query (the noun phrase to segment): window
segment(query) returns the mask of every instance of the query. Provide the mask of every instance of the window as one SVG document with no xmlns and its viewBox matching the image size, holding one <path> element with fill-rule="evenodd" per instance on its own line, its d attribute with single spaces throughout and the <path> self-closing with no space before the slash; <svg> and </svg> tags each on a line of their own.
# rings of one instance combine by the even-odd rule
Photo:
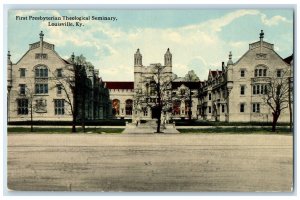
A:
<svg viewBox="0 0 300 200">
<path fill-rule="evenodd" d="M 62 85 L 60 84 L 58 85 L 57 86 L 57 93 L 58 95 L 62 94 Z"/>
<path fill-rule="evenodd" d="M 275 71 L 277 72 L 276 73 L 278 78 L 282 77 L 282 70 L 280 69 Z"/>
<path fill-rule="evenodd" d="M 254 73 L 254 76 L 257 77 L 266 77 L 267 75 L 267 70 L 265 66 L 259 66 L 255 69 Z"/>
<path fill-rule="evenodd" d="M 264 74 L 262 74 L 262 69 L 259 69 L 259 75 L 260 77 Z"/>
<path fill-rule="evenodd" d="M 267 75 L 267 69 L 263 69 L 263 76 L 266 77 Z"/>
<path fill-rule="evenodd" d="M 35 55 L 35 59 L 47 59 L 47 54 L 43 53 L 36 53 Z"/>
<path fill-rule="evenodd" d="M 25 84 L 21 84 L 19 85 L 20 89 L 20 95 L 25 95 L 26 91 L 26 85 Z"/>
<path fill-rule="evenodd" d="M 26 69 L 24 68 L 20 68 L 20 77 L 23 78 L 26 76 Z"/>
<path fill-rule="evenodd" d="M 27 115 L 28 113 L 28 99 L 18 99 L 17 104 L 18 102 L 18 115 Z"/>
<path fill-rule="evenodd" d="M 245 77 L 245 70 L 241 70 L 240 72 L 240 76 L 243 77 Z"/>
<path fill-rule="evenodd" d="M 253 113 L 260 113 L 260 104 L 259 103 L 255 103 L 253 104 L 252 105 L 252 109 Z"/>
<path fill-rule="evenodd" d="M 245 106 L 245 104 L 240 104 L 240 112 L 244 112 Z"/>
<path fill-rule="evenodd" d="M 266 94 L 267 90 L 267 85 L 265 84 L 255 84 L 257 85 L 253 85 L 253 95 L 260 94 Z"/>
<path fill-rule="evenodd" d="M 40 66 L 35 69 L 35 74 L 36 78 L 48 78 L 48 71 L 47 67 L 43 66 Z"/>
<path fill-rule="evenodd" d="M 147 116 L 148 115 L 148 111 L 147 108 L 144 108 L 143 111 L 144 116 Z"/>
<path fill-rule="evenodd" d="M 245 86 L 243 85 L 241 86 L 240 87 L 240 93 L 241 95 L 245 95 Z"/>
<path fill-rule="evenodd" d="M 55 115 L 64 115 L 64 99 L 56 99 L 54 100 L 55 108 Z"/>
<path fill-rule="evenodd" d="M 132 115 L 132 109 L 133 101 L 131 99 L 127 99 L 129 100 L 126 100 L 125 105 L 125 109 L 126 115 Z"/>
<path fill-rule="evenodd" d="M 209 100 L 211 100 L 211 93 L 209 93 Z"/>
<path fill-rule="evenodd" d="M 208 106 L 208 112 L 211 113 L 211 106 Z"/>
<path fill-rule="evenodd" d="M 48 84 L 35 84 L 35 93 L 38 94 L 48 94 Z"/>
<path fill-rule="evenodd" d="M 225 111 L 225 105 L 222 105 L 222 113 L 226 112 Z"/>
<path fill-rule="evenodd" d="M 57 69 L 57 77 L 60 78 L 62 77 L 62 69 Z"/>
</svg>

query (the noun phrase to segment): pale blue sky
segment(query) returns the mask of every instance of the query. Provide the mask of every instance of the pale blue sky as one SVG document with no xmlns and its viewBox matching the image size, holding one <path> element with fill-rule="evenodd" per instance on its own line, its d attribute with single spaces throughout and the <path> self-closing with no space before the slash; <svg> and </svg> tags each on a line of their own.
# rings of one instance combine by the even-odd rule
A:
<svg viewBox="0 0 300 200">
<path fill-rule="evenodd" d="M 73 52 L 77 55 L 82 54 L 98 68 L 104 80 L 133 80 L 133 55 L 139 47 L 143 56 L 143 64 L 148 65 L 152 63 L 163 62 L 163 55 L 169 47 L 173 56 L 173 72 L 183 77 L 192 68 L 202 80 L 207 79 L 208 69 L 220 69 L 221 61 L 228 61 L 228 52 L 232 50 L 234 62 L 246 52 L 249 44 L 258 40 L 260 30 L 263 29 L 265 33 L 265 41 L 273 43 L 278 54 L 283 57 L 291 55 L 293 51 L 293 9 L 253 9 L 249 10 L 217 9 L 199 9 L 197 10 L 100 10 L 95 11 L 91 10 L 80 11 L 76 10 L 69 11 L 55 10 L 42 11 L 32 10 L 10 10 L 8 21 L 8 48 L 11 52 L 13 62 L 17 62 L 28 49 L 28 44 L 39 41 L 39 31 L 45 32 L 44 40 L 54 44 L 57 52 L 64 58 L 68 58 Z M 16 21 L 16 15 L 23 16 L 60 16 L 64 15 L 71 16 L 115 16 L 118 20 L 114 22 L 110 21 L 84 21 L 85 27 L 48 27 L 47 22 L 37 21 Z"/>
</svg>

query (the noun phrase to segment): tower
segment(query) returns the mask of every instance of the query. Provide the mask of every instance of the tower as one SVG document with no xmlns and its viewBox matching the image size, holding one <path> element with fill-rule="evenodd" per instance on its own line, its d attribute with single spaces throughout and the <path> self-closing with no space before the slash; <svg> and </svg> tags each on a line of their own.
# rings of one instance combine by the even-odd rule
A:
<svg viewBox="0 0 300 200">
<path fill-rule="evenodd" d="M 165 74 L 166 72 L 167 74 L 165 75 L 169 76 L 170 81 L 172 78 L 172 55 L 169 48 L 168 48 L 164 56 Z"/>
<path fill-rule="evenodd" d="M 134 55 L 134 66 L 142 66 L 142 56 L 139 49 L 137 49 L 136 53 Z"/>
<path fill-rule="evenodd" d="M 171 55 L 170 51 L 168 47 L 167 51 L 164 56 L 164 65 L 168 67 L 172 67 L 172 53 Z"/>
</svg>

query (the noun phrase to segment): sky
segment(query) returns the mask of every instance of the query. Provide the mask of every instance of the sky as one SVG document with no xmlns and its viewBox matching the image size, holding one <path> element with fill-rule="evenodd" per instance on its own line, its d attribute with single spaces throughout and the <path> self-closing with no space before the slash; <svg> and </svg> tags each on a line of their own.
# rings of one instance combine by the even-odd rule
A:
<svg viewBox="0 0 300 200">
<path fill-rule="evenodd" d="M 277 53 L 283 58 L 290 56 L 293 52 L 293 9 L 211 9 L 161 10 L 154 10 L 9 10 L 8 17 L 8 50 L 10 50 L 12 62 L 17 62 L 29 48 L 29 44 L 39 41 L 39 32 L 44 31 L 44 41 L 54 44 L 56 52 L 63 58 L 68 59 L 73 52 L 77 55 L 83 54 L 99 71 L 100 75 L 104 81 L 133 81 L 133 57 L 138 47 L 143 57 L 143 65 L 147 66 L 153 63 L 163 63 L 165 51 L 169 48 L 173 56 L 173 72 L 179 76 L 184 76 L 190 70 L 194 70 L 202 81 L 207 79 L 209 69 L 220 69 L 223 61 L 227 64 L 229 51 L 232 51 L 234 63 L 249 49 L 249 43 L 258 41 L 260 31 L 264 30 L 264 40 L 273 44 Z M 77 16 L 116 17 L 116 21 L 101 21 L 93 20 L 81 21 L 85 26 L 77 27 L 48 26 L 48 20 L 16 20 L 16 16 L 23 17 L 66 16 L 70 17 Z M 51 22 L 66 22 L 62 21 L 49 21 Z"/>
</svg>

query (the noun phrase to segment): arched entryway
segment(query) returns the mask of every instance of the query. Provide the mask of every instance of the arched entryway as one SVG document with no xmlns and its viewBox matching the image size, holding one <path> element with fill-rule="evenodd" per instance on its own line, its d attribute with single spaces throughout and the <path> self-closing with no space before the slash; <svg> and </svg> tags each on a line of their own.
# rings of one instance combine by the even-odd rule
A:
<svg viewBox="0 0 300 200">
<path fill-rule="evenodd" d="M 131 99 L 127 99 L 125 103 L 125 109 L 126 115 L 132 115 L 132 107 L 133 101 Z"/>
<path fill-rule="evenodd" d="M 117 116 L 117 115 L 121 114 L 119 113 L 120 111 L 120 100 L 116 99 L 115 98 L 112 102 L 112 109 L 113 115 Z"/>
</svg>

